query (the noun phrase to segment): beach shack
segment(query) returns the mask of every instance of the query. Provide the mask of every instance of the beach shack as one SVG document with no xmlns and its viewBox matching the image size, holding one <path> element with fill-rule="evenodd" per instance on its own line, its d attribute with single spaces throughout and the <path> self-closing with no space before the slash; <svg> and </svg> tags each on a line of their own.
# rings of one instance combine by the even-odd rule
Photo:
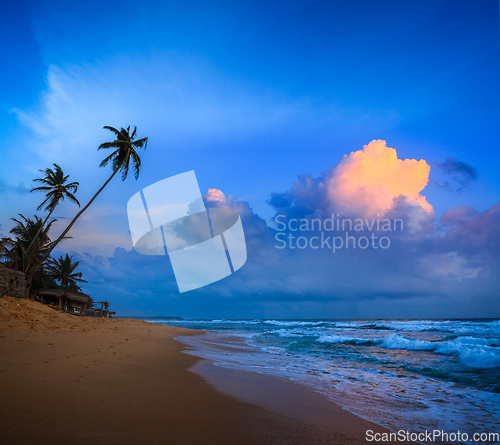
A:
<svg viewBox="0 0 500 445">
<path fill-rule="evenodd" d="M 40 289 L 37 294 L 37 299 L 43 304 L 53 305 L 62 309 L 63 311 L 78 315 L 84 316 L 87 310 L 87 306 L 90 301 L 90 296 L 80 292 L 71 292 L 59 289 Z"/>
<path fill-rule="evenodd" d="M 92 316 L 104 318 L 114 318 L 116 314 L 116 311 L 112 312 L 108 310 L 110 304 L 107 302 L 96 302 L 93 304 L 100 304 L 100 308 L 90 309 L 87 310 L 87 316 Z"/>
</svg>

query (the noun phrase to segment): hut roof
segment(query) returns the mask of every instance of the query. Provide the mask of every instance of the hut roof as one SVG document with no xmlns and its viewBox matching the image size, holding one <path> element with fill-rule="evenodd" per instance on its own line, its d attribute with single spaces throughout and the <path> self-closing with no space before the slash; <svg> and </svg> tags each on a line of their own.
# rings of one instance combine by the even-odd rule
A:
<svg viewBox="0 0 500 445">
<path fill-rule="evenodd" d="M 79 303 L 88 303 L 90 299 L 89 295 L 79 292 L 71 292 L 61 289 L 42 289 L 38 291 L 38 295 L 45 296 L 54 296 L 58 298 L 61 297 L 65 297 L 67 300 Z"/>
</svg>

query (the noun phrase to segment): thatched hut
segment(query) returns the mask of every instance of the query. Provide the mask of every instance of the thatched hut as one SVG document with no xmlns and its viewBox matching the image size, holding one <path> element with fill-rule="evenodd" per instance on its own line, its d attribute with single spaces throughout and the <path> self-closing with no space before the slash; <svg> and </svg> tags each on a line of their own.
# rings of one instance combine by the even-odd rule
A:
<svg viewBox="0 0 500 445">
<path fill-rule="evenodd" d="M 64 311 L 72 313 L 72 314 L 84 316 L 86 313 L 88 304 L 90 303 L 90 296 L 80 292 L 71 292 L 59 289 L 40 289 L 37 293 L 37 299 L 43 304 L 50 304 L 59 307 Z"/>
</svg>

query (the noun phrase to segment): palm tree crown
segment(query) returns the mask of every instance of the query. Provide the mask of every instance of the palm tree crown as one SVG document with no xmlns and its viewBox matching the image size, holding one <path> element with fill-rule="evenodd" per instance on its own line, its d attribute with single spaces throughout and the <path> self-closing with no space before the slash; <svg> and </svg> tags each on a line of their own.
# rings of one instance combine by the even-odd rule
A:
<svg viewBox="0 0 500 445">
<path fill-rule="evenodd" d="M 50 228 L 50 225 L 43 230 L 39 232 L 39 230 L 42 226 L 43 221 L 35 215 L 33 220 L 24 216 L 20 214 L 19 216 L 24 220 L 22 221 L 12 218 L 10 219 L 16 223 L 16 224 L 10 231 L 11 234 L 15 235 L 18 240 L 22 242 L 24 248 L 26 249 L 27 247 L 33 240 L 38 238 L 38 241 L 42 244 L 46 245 L 50 242 L 50 238 L 48 236 L 48 232 Z"/>
<path fill-rule="evenodd" d="M 79 184 L 78 182 L 67 183 L 69 176 L 64 174 L 60 166 L 54 163 L 55 170 L 48 168 L 45 170 L 40 170 L 40 172 L 45 173 L 45 177 L 32 180 L 43 184 L 43 186 L 34 188 L 29 192 L 39 191 L 46 192 L 45 196 L 46 198 L 36 210 L 40 210 L 45 206 L 44 210 L 51 212 L 56 208 L 60 200 L 64 200 L 66 197 L 73 202 L 80 206 L 79 202 L 73 194 L 77 192 Z"/>
<path fill-rule="evenodd" d="M 131 160 L 135 178 L 138 179 L 141 162 L 136 149 L 141 148 L 146 149 L 148 138 L 139 139 L 134 141 L 137 128 L 135 127 L 130 135 L 130 125 L 125 129 L 123 128 L 119 131 L 113 127 L 109 126 L 103 128 L 114 132 L 117 138 L 114 141 L 101 144 L 98 149 L 116 148 L 116 150 L 108 156 L 101 162 L 100 167 L 104 167 L 111 162 L 113 173 L 121 169 L 123 181 L 127 178 Z"/>
<path fill-rule="evenodd" d="M 55 220 L 50 222 L 47 226 L 43 227 L 43 221 L 35 215 L 33 220 L 20 215 L 23 221 L 11 218 L 16 224 L 9 232 L 15 236 L 16 240 L 6 244 L 14 247 L 10 251 L 9 255 L 13 264 L 17 264 L 16 268 L 20 267 L 22 271 L 27 272 L 31 269 L 36 259 L 40 257 L 49 249 L 51 241 L 48 235 L 52 224 Z M 36 246 L 36 249 L 30 249 L 31 246 Z"/>
<path fill-rule="evenodd" d="M 73 194 L 77 191 L 79 184 L 78 182 L 67 183 L 69 176 L 64 174 L 60 166 L 54 163 L 55 170 L 48 168 L 45 170 L 40 170 L 40 172 L 45 173 L 45 177 L 34 179 L 34 182 L 39 182 L 43 184 L 42 186 L 34 188 L 29 192 L 38 191 L 46 192 L 45 196 L 46 198 L 36 210 L 40 210 L 45 206 L 45 211 L 49 211 L 48 215 L 40 226 L 38 231 L 26 250 L 29 253 L 31 253 L 34 242 L 40 232 L 46 225 L 49 219 L 60 201 L 65 199 L 65 196 L 79 206 L 81 205 Z"/>
<path fill-rule="evenodd" d="M 62 286 L 71 290 L 81 290 L 77 283 L 88 282 L 81 278 L 83 273 L 74 271 L 80 263 L 80 261 L 74 262 L 72 260 L 73 256 L 66 254 L 63 258 L 62 254 L 58 259 L 53 259 L 51 260 L 47 269 L 50 274 L 55 280 L 60 281 Z"/>
</svg>

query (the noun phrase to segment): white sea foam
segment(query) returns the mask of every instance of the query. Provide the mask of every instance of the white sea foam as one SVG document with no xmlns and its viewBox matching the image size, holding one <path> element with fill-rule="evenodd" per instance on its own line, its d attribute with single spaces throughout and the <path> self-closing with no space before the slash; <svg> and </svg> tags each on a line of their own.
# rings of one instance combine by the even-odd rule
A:
<svg viewBox="0 0 500 445">
<path fill-rule="evenodd" d="M 213 320 L 208 320 L 210 321 L 202 320 L 197 320 L 193 321 L 196 322 L 204 324 L 246 324 L 250 325 L 259 324 L 260 322 L 261 321 L 253 320 L 234 320 L 220 319 L 217 319 Z"/>
<path fill-rule="evenodd" d="M 451 340 L 441 341 L 429 341 L 407 338 L 397 334 L 390 334 L 381 342 L 380 347 L 391 349 L 426 350 L 434 351 L 439 354 L 456 355 L 462 364 L 472 367 L 483 368 L 500 367 L 500 349 L 497 341 L 499 340 L 473 337 L 459 337 Z"/>
<path fill-rule="evenodd" d="M 384 338 L 380 345 L 382 347 L 390 349 L 396 349 L 419 350 L 431 350 L 436 349 L 436 342 L 428 342 L 430 341 L 412 339 L 404 337 L 398 334 L 390 334 Z"/>
<path fill-rule="evenodd" d="M 339 322 L 317 321 L 253 320 L 254 326 L 241 321 L 235 320 L 233 325 L 220 324 L 220 341 L 246 348 L 237 354 L 229 354 L 225 348 L 218 352 L 210 343 L 211 350 L 190 352 L 214 360 L 221 365 L 284 377 L 322 392 L 354 413 L 395 430 L 400 428 L 417 431 L 427 427 L 453 431 L 458 423 L 465 431 L 490 430 L 497 425 L 500 414 L 500 394 L 494 392 L 499 383 L 495 377 L 496 367 L 500 367 L 500 338 L 494 331 L 500 327 L 500 322 L 484 321 L 438 320 L 362 320 Z M 235 335 L 245 342 L 230 340 Z M 219 329 L 215 323 L 208 329 Z"/>
<path fill-rule="evenodd" d="M 296 326 L 317 326 L 325 324 L 325 322 L 321 321 L 290 321 L 268 320 L 264 320 L 263 323 L 272 325 L 281 326 L 291 327 Z"/>
<path fill-rule="evenodd" d="M 467 336 L 441 341 L 430 341 L 418 339 L 408 338 L 396 333 L 392 333 L 381 338 L 340 335 L 336 334 L 320 335 L 315 341 L 319 343 L 342 344 L 372 345 L 387 349 L 401 349 L 415 351 L 432 351 L 438 354 L 451 355 L 456 356 L 462 364 L 470 367 L 483 368 L 489 368 L 500 367 L 500 348 L 499 340 L 495 339 L 481 338 Z M 282 332 L 279 336 L 286 337 L 293 337 Z"/>
<path fill-rule="evenodd" d="M 266 336 L 267 335 L 276 335 L 283 338 L 295 338 L 302 337 L 302 338 L 307 336 L 314 335 L 314 333 L 310 331 L 306 330 L 294 329 L 293 331 L 286 329 L 276 329 L 274 330 L 265 331 Z"/>
<path fill-rule="evenodd" d="M 342 335 L 338 335 L 332 334 L 334 335 L 321 335 L 316 341 L 320 343 L 330 343 L 335 344 L 348 343 L 365 344 L 369 344 L 381 342 L 381 340 L 377 339 L 364 338 L 358 337 L 353 337 Z"/>
</svg>

